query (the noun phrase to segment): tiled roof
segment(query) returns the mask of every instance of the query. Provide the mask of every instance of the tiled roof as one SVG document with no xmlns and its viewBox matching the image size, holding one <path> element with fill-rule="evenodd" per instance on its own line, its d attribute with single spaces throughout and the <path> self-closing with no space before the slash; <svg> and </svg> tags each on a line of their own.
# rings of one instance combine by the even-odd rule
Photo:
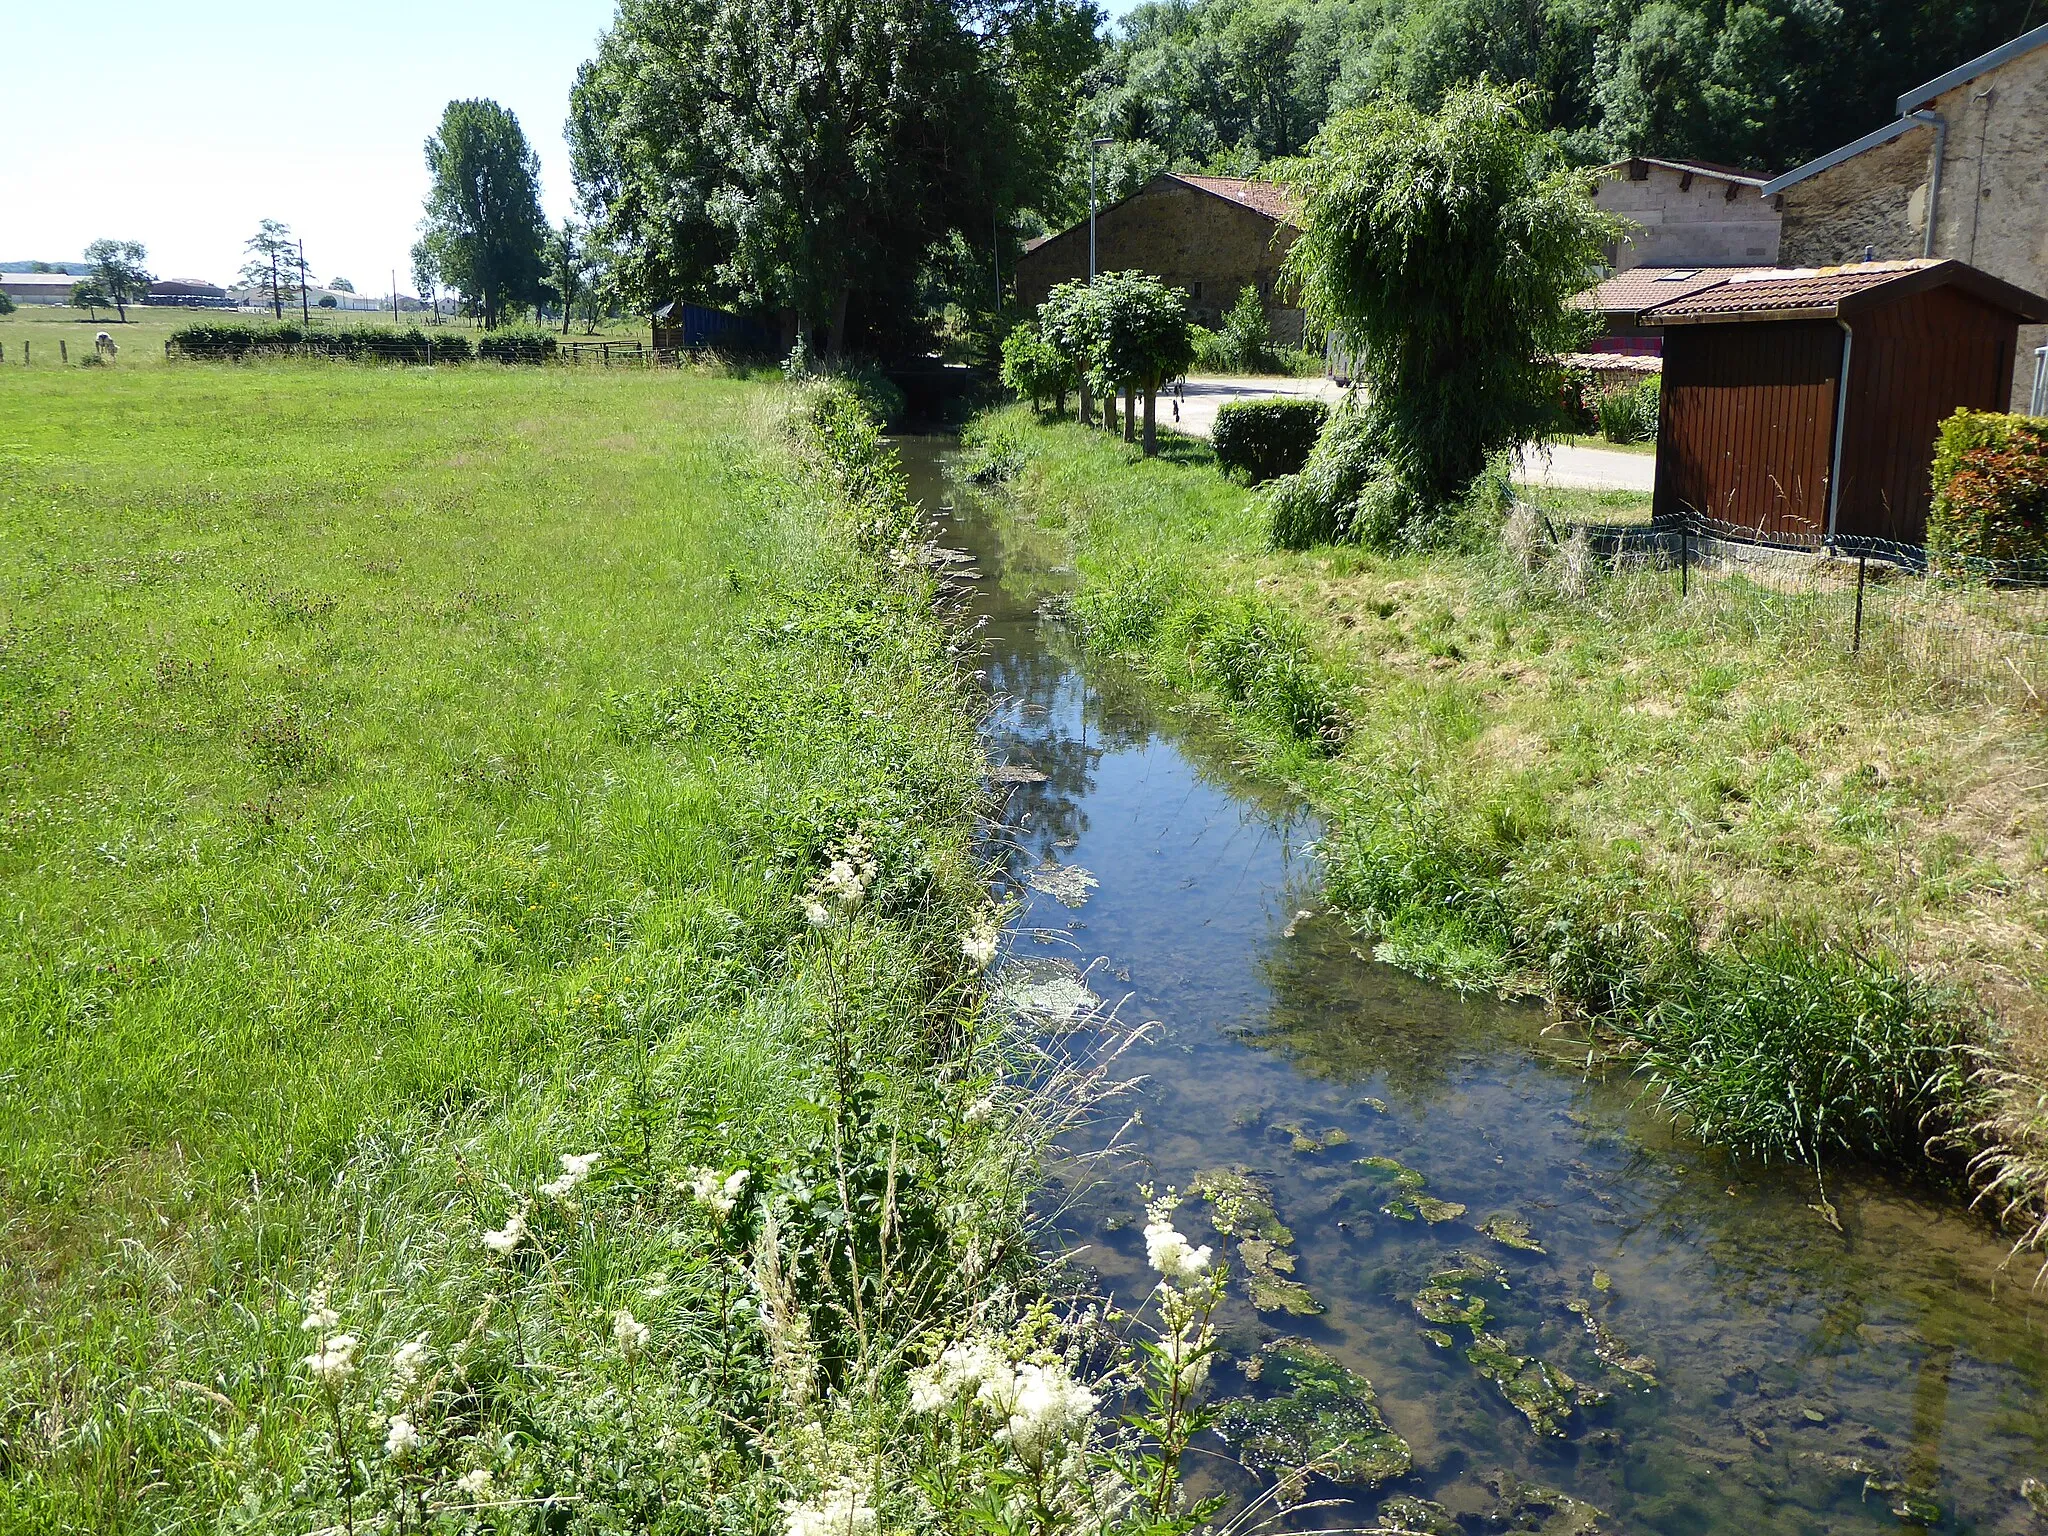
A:
<svg viewBox="0 0 2048 1536">
<path fill-rule="evenodd" d="M 1710 267 L 1633 268 L 1609 278 L 1573 297 L 1574 306 L 1610 314 L 1633 315 L 1722 283 L 1731 277 L 1766 269 L 1724 266 Z"/>
<path fill-rule="evenodd" d="M 1890 262 L 1876 262 L 1822 269 L 1757 269 L 1658 306 L 1646 314 L 1651 323 L 1718 316 L 1805 313 L 1832 316 L 1844 299 L 1883 287 L 1943 263 L 1921 260 Z"/>
<path fill-rule="evenodd" d="M 1284 189 L 1275 183 L 1246 179 L 1174 174 L 1176 179 L 1251 209 L 1279 222 L 1293 223 L 1296 217 L 1293 206 Z"/>
</svg>

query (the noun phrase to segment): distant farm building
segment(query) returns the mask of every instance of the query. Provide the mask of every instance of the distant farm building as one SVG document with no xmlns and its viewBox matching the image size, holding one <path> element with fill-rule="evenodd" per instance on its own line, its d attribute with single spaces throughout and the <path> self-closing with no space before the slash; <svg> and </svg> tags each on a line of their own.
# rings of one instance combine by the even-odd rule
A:
<svg viewBox="0 0 2048 1536">
<path fill-rule="evenodd" d="M 1274 339 L 1282 345 L 1300 345 L 1303 333 L 1302 311 L 1282 301 L 1276 290 L 1285 253 L 1299 233 L 1284 191 L 1273 183 L 1242 179 L 1161 173 L 1129 196 L 1100 210 L 1095 221 L 1096 271 L 1141 270 L 1187 292 L 1191 316 L 1197 323 L 1215 328 L 1248 286 L 1260 295 Z M 1089 278 L 1089 221 L 1029 245 L 1017 266 L 1016 289 L 1020 303 L 1035 308 L 1058 283 Z"/>
<path fill-rule="evenodd" d="M 73 286 L 81 280 L 79 276 L 66 273 L 0 272 L 0 290 L 17 304 L 67 304 Z"/>
<path fill-rule="evenodd" d="M 1659 519 L 1693 514 L 1767 542 L 1814 547 L 1873 540 L 1923 544 L 1938 423 L 1958 408 L 2003 409 L 2011 392 L 2016 328 L 2048 319 L 2048 300 L 1956 261 L 1908 261 L 1741 274 L 1646 312 L 1642 319 L 1663 329 L 1663 387 L 1654 504 Z"/>
<path fill-rule="evenodd" d="M 1860 259 L 1955 258 L 2033 293 L 2048 291 L 2048 25 L 2043 25 L 1897 98 L 1898 119 L 1768 183 L 1763 190 L 1783 202 L 1783 260 L 1817 266 Z M 2048 397 L 2048 327 L 2028 326 L 2016 338 L 2017 357 L 2008 409 L 2024 410 Z"/>
<path fill-rule="evenodd" d="M 224 287 L 196 278 L 168 278 L 152 281 L 145 302 L 153 306 L 233 308 L 233 304 Z"/>
<path fill-rule="evenodd" d="M 1630 236 L 1607 247 L 1607 264 L 1618 273 L 1637 267 L 1713 267 L 1773 265 L 1780 259 L 1780 215 L 1762 174 L 1701 161 L 1637 157 L 1601 167 L 1589 191 L 1599 208 L 1630 221 Z"/>
</svg>

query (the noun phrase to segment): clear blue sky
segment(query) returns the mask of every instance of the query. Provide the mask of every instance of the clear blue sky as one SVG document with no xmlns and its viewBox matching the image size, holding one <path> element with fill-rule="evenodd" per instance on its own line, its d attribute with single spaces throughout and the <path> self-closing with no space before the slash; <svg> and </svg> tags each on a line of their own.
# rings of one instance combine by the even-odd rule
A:
<svg viewBox="0 0 2048 1536">
<path fill-rule="evenodd" d="M 451 97 L 489 96 L 515 111 L 542 161 L 544 206 L 555 221 L 573 210 L 562 128 L 572 78 L 612 16 L 613 0 L 374 0 L 326 10 L 285 7 L 235 13 L 122 0 L 70 10 L 41 0 L 28 0 L 5 18 L 6 59 L 0 66 L 0 260 L 75 260 L 86 242 L 102 235 L 143 241 L 156 274 L 229 281 L 240 266 L 242 244 L 262 217 L 282 219 L 301 236 L 316 280 L 347 276 L 361 292 L 388 292 L 392 267 L 410 292 L 407 264 L 426 186 L 421 147 Z M 1136 0 L 1110 0 L 1119 15 Z"/>
</svg>

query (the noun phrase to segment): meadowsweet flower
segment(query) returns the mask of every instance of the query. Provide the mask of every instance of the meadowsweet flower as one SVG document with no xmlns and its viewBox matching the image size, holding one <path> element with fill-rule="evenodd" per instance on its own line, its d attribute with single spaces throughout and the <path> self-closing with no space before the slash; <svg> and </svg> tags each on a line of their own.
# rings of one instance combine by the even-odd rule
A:
<svg viewBox="0 0 2048 1536">
<path fill-rule="evenodd" d="M 825 1491 L 809 1502 L 786 1501 L 782 1506 L 786 1536 L 871 1536 L 878 1526 L 878 1517 L 861 1493 L 848 1486 Z"/>
<path fill-rule="evenodd" d="M 324 1334 L 336 1328 L 340 1321 L 339 1314 L 329 1306 L 326 1292 L 323 1286 L 311 1292 L 306 1301 L 307 1310 L 301 1324 L 302 1329 L 309 1332 Z"/>
<path fill-rule="evenodd" d="M 688 1173 L 693 1197 L 722 1217 L 731 1214 L 751 1176 L 749 1169 L 739 1169 L 728 1175 L 713 1168 L 697 1167 Z"/>
<path fill-rule="evenodd" d="M 396 1414 L 389 1421 L 385 1443 L 386 1456 L 395 1461 L 401 1461 L 418 1448 L 421 1438 L 416 1428 L 405 1414 Z"/>
<path fill-rule="evenodd" d="M 1188 1285 L 1198 1281 L 1208 1269 L 1211 1259 L 1211 1249 L 1206 1245 L 1192 1248 L 1186 1239 L 1163 1214 L 1156 1214 L 1144 1231 L 1148 1261 L 1168 1284 Z"/>
<path fill-rule="evenodd" d="M 823 892 L 849 907 L 856 906 L 865 894 L 866 885 L 854 863 L 843 857 L 832 861 L 819 883 Z"/>
<path fill-rule="evenodd" d="M 414 1385 L 430 1352 L 426 1343 L 426 1334 L 400 1346 L 393 1354 L 390 1372 L 392 1383 L 401 1388 L 409 1388 Z"/>
<path fill-rule="evenodd" d="M 357 1338 L 347 1334 L 334 1334 L 325 1337 L 317 1350 L 303 1358 L 303 1362 L 318 1384 L 330 1390 L 337 1390 L 355 1370 L 353 1354 L 358 1346 Z"/>
<path fill-rule="evenodd" d="M 522 1212 L 514 1210 L 503 1228 L 484 1233 L 481 1240 L 484 1246 L 493 1253 L 501 1257 L 508 1256 L 519 1247 L 528 1235 L 528 1229 Z"/>
<path fill-rule="evenodd" d="M 999 936 L 993 924 L 984 924 L 968 931 L 962 938 L 961 947 L 964 957 L 978 968 L 985 970 L 992 964 L 998 952 Z"/>
<path fill-rule="evenodd" d="M 810 926 L 821 929 L 831 926 L 834 920 L 834 913 L 824 902 L 814 897 L 808 897 L 803 900 L 802 904 L 806 919 Z"/>
<path fill-rule="evenodd" d="M 622 1353 L 630 1359 L 644 1348 L 648 1342 L 650 1331 L 646 1325 L 635 1319 L 629 1310 L 620 1309 L 613 1315 L 613 1336 Z"/>
<path fill-rule="evenodd" d="M 1006 1356 L 986 1340 L 951 1344 L 935 1362 L 910 1374 L 912 1411 L 923 1413 L 935 1412 L 960 1399 L 974 1399 L 988 1386 L 992 1397 L 1005 1400 L 1012 1394 L 1014 1372 Z"/>
<path fill-rule="evenodd" d="M 976 1124 L 986 1120 L 993 1112 L 996 1104 L 996 1095 L 992 1092 L 972 1103 L 963 1113 L 963 1118 L 967 1123 Z"/>
<path fill-rule="evenodd" d="M 1048 1365 L 1028 1362 L 1018 1367 L 1006 1393 L 991 1394 L 987 1383 L 982 1389 L 984 1400 L 991 1399 L 1006 1421 L 996 1434 L 1028 1466 L 1042 1466 L 1048 1452 L 1061 1446 L 1086 1424 L 1096 1407 L 1096 1396 L 1073 1379 L 1066 1366 L 1058 1361 Z"/>
<path fill-rule="evenodd" d="M 456 1482 L 456 1487 L 460 1492 L 473 1498 L 487 1497 L 494 1489 L 494 1475 L 489 1468 L 476 1468 L 463 1474 Z"/>
<path fill-rule="evenodd" d="M 587 1177 L 600 1159 L 600 1153 L 585 1154 L 563 1154 L 560 1159 L 563 1172 L 555 1179 L 541 1186 L 540 1190 L 543 1195 L 555 1199 L 564 1199 Z"/>
</svg>

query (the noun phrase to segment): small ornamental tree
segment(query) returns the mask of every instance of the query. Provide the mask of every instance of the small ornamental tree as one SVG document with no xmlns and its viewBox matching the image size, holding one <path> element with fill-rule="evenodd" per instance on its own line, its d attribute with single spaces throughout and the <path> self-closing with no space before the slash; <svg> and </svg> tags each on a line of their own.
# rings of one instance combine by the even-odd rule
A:
<svg viewBox="0 0 2048 1536">
<path fill-rule="evenodd" d="M 1621 237 L 1622 225 L 1585 198 L 1583 173 L 1570 171 L 1554 138 L 1531 125 L 1531 89 L 1481 83 L 1449 90 L 1435 116 L 1389 97 L 1334 115 L 1284 176 L 1298 207 L 1303 233 L 1287 254 L 1285 273 L 1302 297 L 1310 331 L 1330 331 L 1358 359 L 1356 373 L 1366 387 L 1371 438 L 1409 519 L 1430 517 L 1457 503 L 1492 455 L 1543 435 L 1555 419 L 1548 357 L 1576 349 L 1591 317 L 1568 302 L 1599 273 L 1605 242 Z"/>
<path fill-rule="evenodd" d="M 1125 440 L 1133 436 L 1128 399 L 1133 390 L 1143 391 L 1143 451 L 1148 457 L 1157 453 L 1156 395 L 1159 384 L 1186 371 L 1193 359 L 1193 341 L 1184 292 L 1138 270 L 1103 274 L 1093 286 L 1094 341 L 1091 363 L 1098 380 L 1108 389 L 1123 387 L 1127 398 L 1124 426 Z"/>
<path fill-rule="evenodd" d="M 1096 342 L 1095 293 L 1089 285 L 1077 281 L 1056 285 L 1039 308 L 1038 333 L 1066 361 L 1073 372 L 1078 391 L 1078 419 L 1085 424 L 1092 420 L 1093 397 L 1090 370 Z"/>
<path fill-rule="evenodd" d="M 1076 372 L 1070 359 L 1044 337 L 1035 323 L 1028 320 L 1017 324 L 1005 338 L 1002 347 L 1002 378 L 1004 383 L 1019 395 L 1030 399 L 1034 409 L 1041 409 L 1045 400 L 1052 399 L 1056 414 L 1063 414 L 1067 393 L 1073 387 Z"/>
<path fill-rule="evenodd" d="M 90 318 L 96 322 L 97 308 L 110 306 L 112 301 L 96 277 L 87 277 L 73 284 L 69 293 L 69 305 L 74 308 L 84 307 L 88 309 Z"/>
<path fill-rule="evenodd" d="M 114 304 L 121 320 L 125 323 L 125 307 L 128 302 L 139 302 L 147 293 L 153 277 L 142 265 L 147 255 L 145 246 L 138 242 L 99 238 L 86 246 L 83 255 L 93 268 L 92 276 L 107 301 Z"/>
</svg>

